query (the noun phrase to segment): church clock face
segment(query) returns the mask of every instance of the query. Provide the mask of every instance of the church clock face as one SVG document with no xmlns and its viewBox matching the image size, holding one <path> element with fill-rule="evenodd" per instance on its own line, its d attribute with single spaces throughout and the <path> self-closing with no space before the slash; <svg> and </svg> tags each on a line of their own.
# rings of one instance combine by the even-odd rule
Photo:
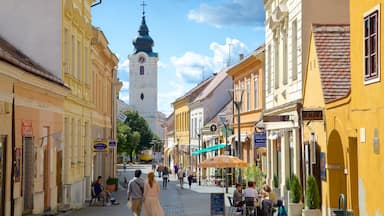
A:
<svg viewBox="0 0 384 216">
<path fill-rule="evenodd" d="M 144 63 L 145 61 L 145 57 L 143 56 L 139 56 L 138 61 L 140 63 Z"/>
</svg>

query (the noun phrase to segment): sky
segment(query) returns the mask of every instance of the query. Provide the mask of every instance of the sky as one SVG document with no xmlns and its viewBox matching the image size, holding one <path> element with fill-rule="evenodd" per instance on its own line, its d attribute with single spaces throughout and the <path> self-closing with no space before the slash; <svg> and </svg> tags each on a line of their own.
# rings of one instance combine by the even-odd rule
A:
<svg viewBox="0 0 384 216">
<path fill-rule="evenodd" d="M 145 16 L 150 35 L 154 41 L 153 51 L 159 53 L 158 72 L 158 110 L 168 115 L 173 111 L 171 103 L 195 86 L 204 79 L 230 65 L 236 64 L 239 60 L 239 54 L 248 55 L 263 43 L 265 36 L 264 23 L 265 15 L 262 0 L 145 0 Z M 100 27 L 108 39 L 110 49 L 119 57 L 118 76 L 123 83 L 119 98 L 129 104 L 129 66 L 128 55 L 132 54 L 134 49 L 131 41 L 136 37 L 141 21 L 143 9 L 141 5 L 143 0 L 103 0 L 101 4 L 92 8 L 92 22 L 94 26 Z"/>
</svg>

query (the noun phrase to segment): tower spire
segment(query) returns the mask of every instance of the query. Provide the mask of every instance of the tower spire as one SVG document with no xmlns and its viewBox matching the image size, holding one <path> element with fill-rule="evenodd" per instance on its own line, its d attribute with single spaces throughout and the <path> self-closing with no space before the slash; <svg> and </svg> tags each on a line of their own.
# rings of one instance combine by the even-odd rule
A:
<svg viewBox="0 0 384 216">
<path fill-rule="evenodd" d="M 142 0 L 141 6 L 143 7 L 143 11 L 142 12 L 144 18 L 145 15 L 145 7 L 147 4 L 146 5 L 145 0 Z"/>
</svg>

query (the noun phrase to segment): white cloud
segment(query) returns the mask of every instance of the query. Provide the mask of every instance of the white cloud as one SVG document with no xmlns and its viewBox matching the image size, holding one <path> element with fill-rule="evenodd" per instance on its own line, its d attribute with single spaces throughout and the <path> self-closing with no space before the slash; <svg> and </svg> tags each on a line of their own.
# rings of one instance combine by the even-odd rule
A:
<svg viewBox="0 0 384 216">
<path fill-rule="evenodd" d="M 158 68 L 168 68 L 166 67 L 170 66 L 162 61 L 158 61 Z"/>
<path fill-rule="evenodd" d="M 127 92 L 120 92 L 119 97 L 119 99 L 123 100 L 125 103 L 129 104 L 129 93 Z"/>
<path fill-rule="evenodd" d="M 199 23 L 207 23 L 213 25 L 217 27 L 237 25 L 246 25 L 250 26 L 259 25 L 263 25 L 265 17 L 263 4 L 261 0 L 224 0 L 220 4 L 212 5 L 204 3 L 200 4 L 200 7 L 196 10 L 190 10 L 188 14 L 188 19 L 193 20 Z"/>
<path fill-rule="evenodd" d="M 126 81 L 122 80 L 121 83 L 122 81 L 123 85 L 121 89 L 121 91 L 128 91 L 129 89 L 129 81 Z"/>
<path fill-rule="evenodd" d="M 181 79 L 188 83 L 195 83 L 202 79 L 202 75 L 203 71 L 210 70 L 212 69 L 212 62 L 210 57 L 201 55 L 193 52 L 188 51 L 184 55 L 180 57 L 172 56 L 170 60 L 172 65 L 176 68 L 176 76 Z"/>
<path fill-rule="evenodd" d="M 249 53 L 249 50 L 245 44 L 237 39 L 227 38 L 224 45 L 217 42 L 212 42 L 209 47 L 212 52 L 212 56 L 206 56 L 195 53 L 190 51 L 179 57 L 173 56 L 171 58 L 171 63 L 176 69 L 176 76 L 180 79 L 187 83 L 196 83 L 207 77 L 208 75 L 219 71 L 228 64 L 228 59 L 229 53 L 231 56 L 231 64 L 238 62 L 238 57 L 240 53 L 247 54 Z"/>
<path fill-rule="evenodd" d="M 129 72 L 129 59 L 127 58 L 125 59 L 121 59 L 118 64 L 118 70 L 121 71 Z"/>
</svg>

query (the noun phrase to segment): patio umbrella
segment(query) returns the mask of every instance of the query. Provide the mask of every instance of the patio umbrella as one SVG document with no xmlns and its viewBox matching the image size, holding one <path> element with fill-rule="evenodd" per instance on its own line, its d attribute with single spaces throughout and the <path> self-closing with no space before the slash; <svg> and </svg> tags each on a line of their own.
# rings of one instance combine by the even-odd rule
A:
<svg viewBox="0 0 384 216">
<path fill-rule="evenodd" d="M 248 164 L 244 161 L 239 159 L 239 158 L 227 155 L 221 155 L 210 158 L 209 158 L 197 165 L 200 167 L 205 168 L 211 167 L 216 168 L 227 168 L 246 167 L 247 165 Z"/>
</svg>

